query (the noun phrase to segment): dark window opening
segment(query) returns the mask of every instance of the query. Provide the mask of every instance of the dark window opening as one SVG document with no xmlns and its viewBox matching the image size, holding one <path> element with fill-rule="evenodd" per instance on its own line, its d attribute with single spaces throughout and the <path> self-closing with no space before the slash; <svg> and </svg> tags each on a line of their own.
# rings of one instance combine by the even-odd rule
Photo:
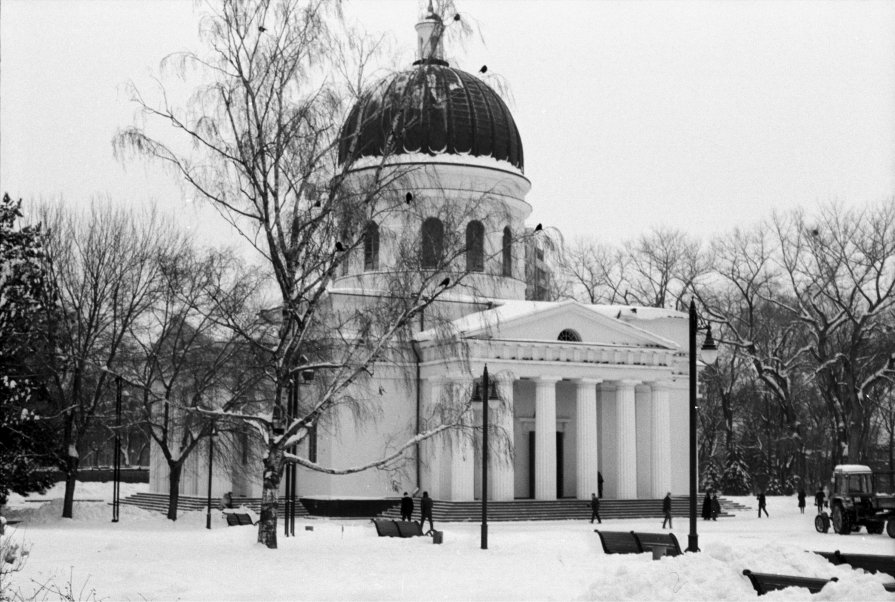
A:
<svg viewBox="0 0 895 602">
<path fill-rule="evenodd" d="M 574 342 L 581 342 L 581 337 L 575 330 L 571 329 L 563 329 L 559 334 L 558 339 L 559 341 Z"/>
<path fill-rule="evenodd" d="M 369 222 L 366 227 L 364 238 L 364 271 L 377 270 L 379 267 L 379 226 L 374 222 Z"/>
<path fill-rule="evenodd" d="M 427 218 L 422 225 L 422 259 L 421 264 L 423 269 L 433 269 L 438 268 L 443 257 L 444 231 L 444 227 L 441 221 L 436 218 Z"/>
<path fill-rule="evenodd" d="M 466 255 L 467 271 L 480 272 L 484 271 L 484 227 L 480 221 L 472 221 L 467 225 L 466 232 Z"/>
<path fill-rule="evenodd" d="M 502 275 L 508 277 L 512 277 L 513 273 L 512 256 L 512 234 L 510 229 L 508 226 L 503 229 L 502 250 Z"/>
</svg>

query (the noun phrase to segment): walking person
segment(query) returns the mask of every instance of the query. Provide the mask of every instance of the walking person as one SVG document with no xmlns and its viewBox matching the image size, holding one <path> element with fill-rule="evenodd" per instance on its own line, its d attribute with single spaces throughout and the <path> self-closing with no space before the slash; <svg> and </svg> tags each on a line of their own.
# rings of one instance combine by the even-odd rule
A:
<svg viewBox="0 0 895 602">
<path fill-rule="evenodd" d="M 703 503 L 701 515 L 704 520 L 709 520 L 711 517 L 711 507 L 710 490 L 706 492 Z"/>
<path fill-rule="evenodd" d="M 667 522 L 668 528 L 673 528 L 672 521 L 671 506 L 672 508 L 671 498 L 671 494 L 672 493 L 668 492 L 663 500 L 663 506 L 662 506 L 664 517 L 662 528 L 665 529 Z"/>
<path fill-rule="evenodd" d="M 591 525 L 594 521 L 595 517 L 600 525 L 602 522 L 599 513 L 599 507 L 600 503 L 599 499 L 595 493 L 592 493 L 591 503 L 591 507 L 592 513 L 590 521 Z"/>
<path fill-rule="evenodd" d="M 798 494 L 798 505 L 801 514 L 805 514 L 806 498 L 806 493 L 803 487 L 800 487 Z"/>
<path fill-rule="evenodd" d="M 815 504 L 817 508 L 817 513 L 822 514 L 825 502 L 825 495 L 823 489 L 819 486 L 817 492 L 815 495 Z"/>
<path fill-rule="evenodd" d="M 720 502 L 717 495 L 717 492 L 714 492 L 712 497 L 711 508 L 711 520 L 716 521 L 719 514 L 721 510 Z"/>
<path fill-rule="evenodd" d="M 766 497 L 763 491 L 760 491 L 757 496 L 758 504 L 758 518 L 761 518 L 762 511 L 764 511 L 766 517 L 769 517 L 766 507 Z"/>
<path fill-rule="evenodd" d="M 427 533 L 434 531 L 434 527 L 433 523 L 432 514 L 434 502 L 432 498 L 430 498 L 427 491 L 424 491 L 420 503 L 421 516 L 420 523 L 421 530 L 425 521 L 428 517 L 430 530 Z"/>
<path fill-rule="evenodd" d="M 414 503 L 412 499 L 408 494 L 405 490 L 401 502 L 401 511 L 402 521 L 411 521 L 414 508 Z"/>
</svg>

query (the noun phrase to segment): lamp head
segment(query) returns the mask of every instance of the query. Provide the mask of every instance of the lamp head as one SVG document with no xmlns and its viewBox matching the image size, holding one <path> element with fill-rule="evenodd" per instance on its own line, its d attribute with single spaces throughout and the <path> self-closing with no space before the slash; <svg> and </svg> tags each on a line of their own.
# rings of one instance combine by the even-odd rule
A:
<svg viewBox="0 0 895 602">
<path fill-rule="evenodd" d="M 713 338 L 710 324 L 709 324 L 703 345 L 700 350 L 700 357 L 703 362 L 708 365 L 714 364 L 718 356 L 718 348 Z"/>
</svg>

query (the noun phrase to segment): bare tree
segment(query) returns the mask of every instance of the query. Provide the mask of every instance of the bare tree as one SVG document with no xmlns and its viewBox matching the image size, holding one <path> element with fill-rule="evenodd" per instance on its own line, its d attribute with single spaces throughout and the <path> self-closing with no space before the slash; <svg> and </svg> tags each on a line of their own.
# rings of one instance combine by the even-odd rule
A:
<svg viewBox="0 0 895 602">
<path fill-rule="evenodd" d="M 104 413 L 112 395 L 111 378 L 107 369 L 116 366 L 125 347 L 129 329 L 151 305 L 158 290 L 156 257 L 178 244 L 178 238 L 171 228 L 152 211 L 140 216 L 95 201 L 87 213 L 77 213 L 60 206 L 43 206 L 38 213 L 47 228 L 47 272 L 53 285 L 53 296 L 45 305 L 59 309 L 50 316 L 49 348 L 57 351 L 47 357 L 50 376 L 48 388 L 57 416 L 61 421 L 63 434 L 60 444 L 61 467 L 67 479 L 62 516 L 71 519 L 75 486 L 79 462 L 79 449 L 100 414 Z"/>
<path fill-rule="evenodd" d="M 789 298 L 774 299 L 774 303 L 797 318 L 809 337 L 808 347 L 820 393 L 826 402 L 836 431 L 835 460 L 864 461 L 869 442 L 869 429 L 880 399 L 890 390 L 895 369 L 895 343 L 888 334 L 890 313 L 895 303 L 895 201 L 891 200 L 862 210 L 847 210 L 837 205 L 824 206 L 815 220 L 800 211 L 774 217 L 773 228 L 780 245 L 780 267 L 788 289 Z"/>
<path fill-rule="evenodd" d="M 214 421 L 211 413 L 243 406 L 255 394 L 264 375 L 242 338 L 243 333 L 251 332 L 254 315 L 251 304 L 256 300 L 259 282 L 230 252 L 211 250 L 202 252 L 187 243 L 165 255 L 158 257 L 158 293 L 147 310 L 129 329 L 131 346 L 124 374 L 132 394 L 136 396 L 140 424 L 146 425 L 169 469 L 169 495 L 168 518 L 176 521 L 182 470 L 187 459 L 212 437 L 235 431 L 233 422 Z M 215 448 L 219 453 L 225 446 L 219 442 Z"/>
</svg>

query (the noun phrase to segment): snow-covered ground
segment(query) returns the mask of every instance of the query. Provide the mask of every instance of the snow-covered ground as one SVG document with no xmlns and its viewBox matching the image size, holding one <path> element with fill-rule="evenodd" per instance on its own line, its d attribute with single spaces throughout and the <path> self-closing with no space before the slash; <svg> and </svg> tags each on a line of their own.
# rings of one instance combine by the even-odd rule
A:
<svg viewBox="0 0 895 602">
<path fill-rule="evenodd" d="M 161 515 L 122 505 L 119 524 L 110 523 L 111 507 L 105 502 L 76 502 L 74 520 L 61 520 L 61 488 L 42 496 L 46 503 L 26 502 L 14 495 L 5 513 L 23 518 L 11 535 L 31 547 L 24 570 L 13 575 L 5 594 L 52 599 L 42 587 L 63 591 L 71 587 L 74 599 L 141 600 L 753 600 L 757 598 L 742 569 L 840 579 L 812 597 L 802 588 L 770 593 L 763 600 L 892 600 L 881 584 L 893 579 L 832 565 L 807 550 L 895 554 L 895 540 L 885 536 L 819 534 L 814 531 L 812 508 L 800 516 L 794 497 L 768 497 L 769 518 L 757 519 L 753 510 L 715 522 L 698 521 L 701 553 L 654 561 L 649 554 L 605 556 L 589 522 L 490 523 L 488 551 L 480 550 L 478 523 L 446 523 L 435 526 L 444 532 L 444 545 L 433 545 L 431 538 L 398 539 L 378 538 L 370 521 L 311 519 L 297 520 L 295 538 L 280 537 L 278 550 L 269 550 L 257 544 L 255 527 L 227 527 L 219 512 L 213 512 L 213 530 L 205 530 L 205 512 L 186 513 L 174 524 Z M 605 520 L 602 529 L 662 531 L 659 519 Z M 82 483 L 75 499 L 111 499 L 111 484 Z M 689 528 L 687 517 L 674 517 L 674 531 L 684 548 Z M 122 484 L 122 496 L 146 486 Z M 741 498 L 743 502 L 755 508 L 754 498 Z"/>
</svg>

